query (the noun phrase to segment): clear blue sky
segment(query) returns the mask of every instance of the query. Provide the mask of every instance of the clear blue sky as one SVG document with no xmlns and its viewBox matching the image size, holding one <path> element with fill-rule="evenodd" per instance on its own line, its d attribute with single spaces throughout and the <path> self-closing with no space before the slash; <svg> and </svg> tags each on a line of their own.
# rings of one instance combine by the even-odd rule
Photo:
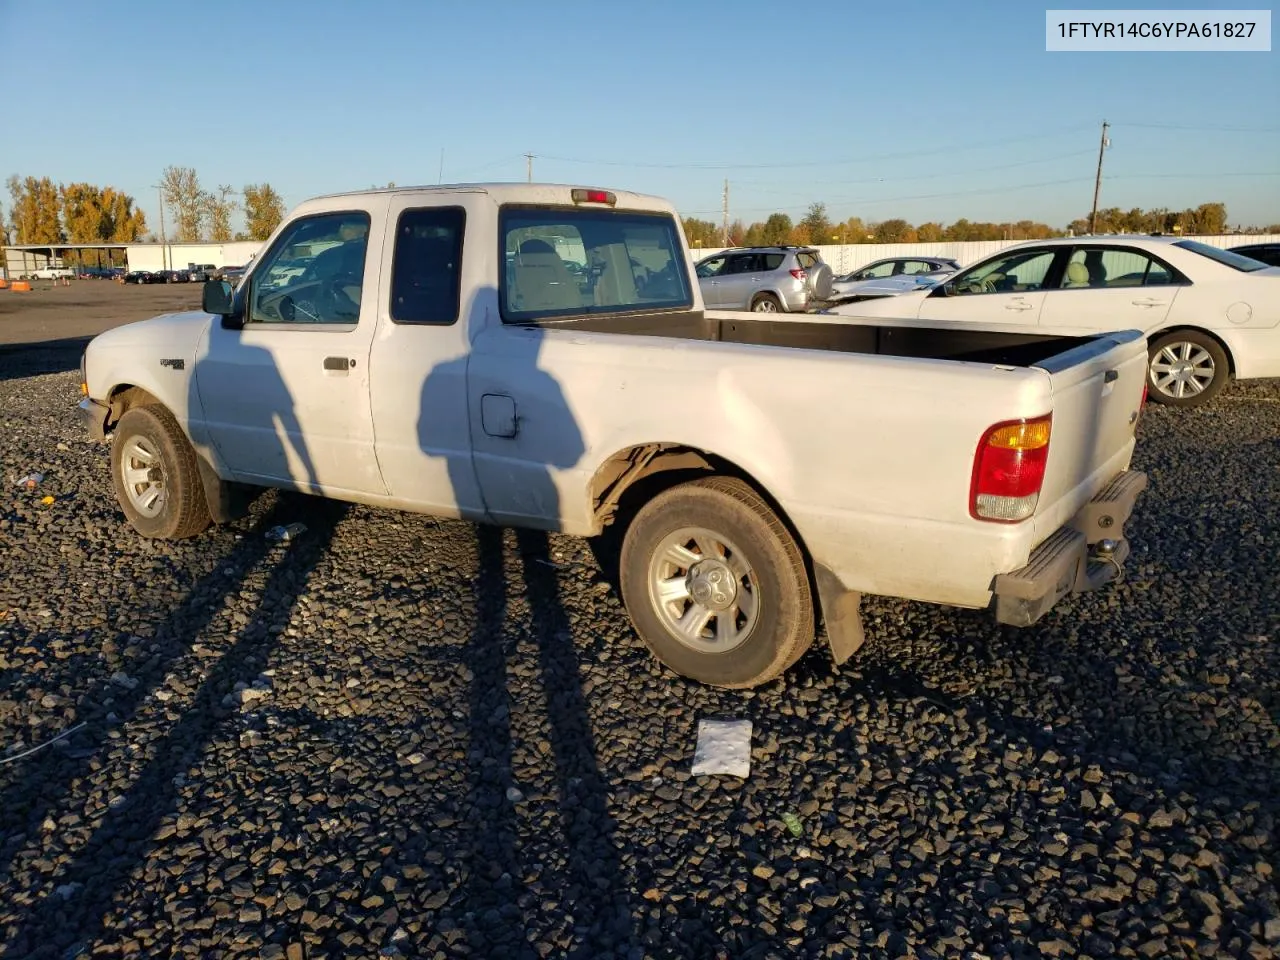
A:
<svg viewBox="0 0 1280 960">
<path fill-rule="evenodd" d="M 0 139 L 0 171 L 117 186 L 135 197 L 157 225 L 156 181 L 168 164 L 193 166 L 206 187 L 270 181 L 291 205 L 320 192 L 438 181 L 442 148 L 444 181 L 525 179 L 525 152 L 534 153 L 534 179 L 634 189 L 670 197 L 685 214 L 718 220 L 723 180 L 730 179 L 731 214 L 750 222 L 779 209 L 798 217 L 811 201 L 824 200 L 833 219 L 1039 220 L 1059 226 L 1089 211 L 1101 120 L 1112 121 L 1101 205 L 1182 207 L 1224 200 L 1232 223 L 1280 223 L 1280 53 L 1046 53 L 1044 4 L 1017 2 L 778 3 L 647 0 L 643 3 L 517 2 L 222 0 L 213 4 L 0 0 L 0 79 L 8 99 Z"/>
</svg>

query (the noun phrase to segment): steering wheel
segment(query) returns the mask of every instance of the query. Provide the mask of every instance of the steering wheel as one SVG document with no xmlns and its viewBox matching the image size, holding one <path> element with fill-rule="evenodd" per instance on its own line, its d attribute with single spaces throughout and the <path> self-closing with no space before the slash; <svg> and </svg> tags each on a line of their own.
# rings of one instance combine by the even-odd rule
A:
<svg viewBox="0 0 1280 960">
<path fill-rule="evenodd" d="M 318 322 L 320 318 L 319 311 L 312 300 L 304 297 L 296 300 L 291 295 L 283 295 L 277 307 L 277 311 L 281 319 L 288 322 L 297 322 L 300 317 L 302 322 Z"/>
</svg>

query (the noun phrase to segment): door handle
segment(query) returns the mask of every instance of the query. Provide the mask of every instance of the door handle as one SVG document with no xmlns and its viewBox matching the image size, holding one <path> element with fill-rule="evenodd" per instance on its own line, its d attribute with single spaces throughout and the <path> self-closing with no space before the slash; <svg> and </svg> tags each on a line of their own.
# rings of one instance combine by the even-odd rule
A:
<svg viewBox="0 0 1280 960">
<path fill-rule="evenodd" d="M 1005 309 L 1009 310 L 1024 311 L 1034 309 L 1033 305 L 1022 302 L 1013 302 L 1015 303 L 1006 304 Z"/>
<path fill-rule="evenodd" d="M 1146 306 L 1148 307 L 1153 306 L 1164 305 L 1167 301 L 1148 298 L 1144 298 L 1131 301 L 1133 305 Z"/>
<path fill-rule="evenodd" d="M 323 362 L 324 369 L 330 371 L 345 371 L 350 368 L 354 368 L 356 364 L 356 360 L 343 357 L 326 357 Z"/>
</svg>

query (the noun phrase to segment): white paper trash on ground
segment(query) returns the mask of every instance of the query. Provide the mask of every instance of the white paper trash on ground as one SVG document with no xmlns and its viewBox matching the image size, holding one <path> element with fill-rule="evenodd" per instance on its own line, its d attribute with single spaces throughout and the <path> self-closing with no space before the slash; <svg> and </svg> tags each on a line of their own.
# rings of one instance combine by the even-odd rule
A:
<svg viewBox="0 0 1280 960">
<path fill-rule="evenodd" d="M 723 774 L 745 778 L 749 776 L 752 732 L 752 722 L 748 720 L 720 721 L 711 720 L 700 720 L 696 750 L 692 770 L 693 776 Z"/>
</svg>

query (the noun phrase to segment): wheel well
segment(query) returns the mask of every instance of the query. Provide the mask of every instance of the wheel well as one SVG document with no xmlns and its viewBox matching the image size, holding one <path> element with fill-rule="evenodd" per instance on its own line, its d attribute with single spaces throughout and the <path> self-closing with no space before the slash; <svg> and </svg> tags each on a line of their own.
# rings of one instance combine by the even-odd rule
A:
<svg viewBox="0 0 1280 960">
<path fill-rule="evenodd" d="M 122 384 L 113 388 L 108 395 L 107 401 L 110 411 L 109 424 L 115 424 L 131 407 L 161 403 L 158 399 L 143 388 L 126 384 Z"/>
<path fill-rule="evenodd" d="M 1236 372 L 1234 358 L 1230 348 L 1219 336 L 1206 329 L 1185 324 L 1167 328 L 1152 334 L 1147 342 L 1151 343 L 1160 338 L 1172 333 L 1187 331 L 1199 333 L 1215 341 L 1222 349 L 1227 359 L 1229 373 L 1234 376 Z"/>
<path fill-rule="evenodd" d="M 608 528 L 621 518 L 616 534 L 621 535 L 630 519 L 641 506 L 663 491 L 684 482 L 711 475 L 733 476 L 748 484 L 771 508 L 793 537 L 800 551 L 810 583 L 811 595 L 818 604 L 818 594 L 812 559 L 800 533 L 781 505 L 756 478 L 731 460 L 691 446 L 669 443 L 655 443 L 634 446 L 618 452 L 604 462 L 593 476 L 590 489 L 594 513 L 602 528 Z"/>
</svg>

